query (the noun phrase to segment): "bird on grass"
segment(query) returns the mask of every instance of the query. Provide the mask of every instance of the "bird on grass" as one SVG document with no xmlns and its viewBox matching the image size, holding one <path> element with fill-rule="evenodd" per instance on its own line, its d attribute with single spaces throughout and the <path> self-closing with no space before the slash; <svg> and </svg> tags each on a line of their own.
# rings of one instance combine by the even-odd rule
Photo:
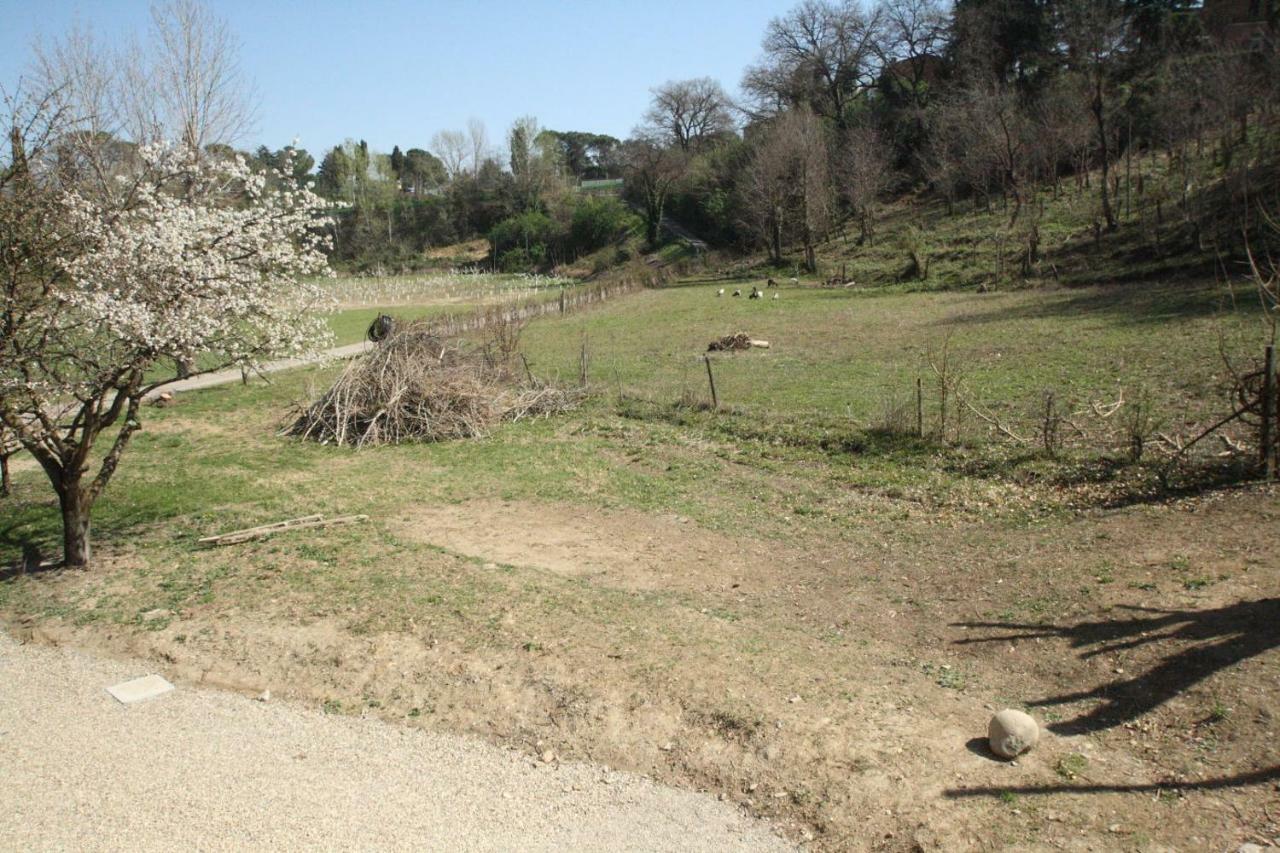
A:
<svg viewBox="0 0 1280 853">
<path fill-rule="evenodd" d="M 741 290 L 735 290 L 732 295 L 734 297 L 740 297 L 741 295 Z"/>
<path fill-rule="evenodd" d="M 778 300 L 780 295 L 779 294 L 775 292 L 772 297 L 773 300 Z"/>
<path fill-rule="evenodd" d="M 762 296 L 762 292 L 758 288 L 753 286 L 752 290 L 748 298 L 751 299 L 760 299 Z"/>
<path fill-rule="evenodd" d="M 724 288 L 720 288 L 717 293 L 717 297 L 723 297 L 725 293 L 725 289 Z"/>
</svg>

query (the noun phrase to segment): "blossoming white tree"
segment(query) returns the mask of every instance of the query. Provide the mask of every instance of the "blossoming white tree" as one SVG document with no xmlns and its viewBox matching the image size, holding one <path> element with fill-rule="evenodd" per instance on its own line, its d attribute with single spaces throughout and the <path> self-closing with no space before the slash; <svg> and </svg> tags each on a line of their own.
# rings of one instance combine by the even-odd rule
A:
<svg viewBox="0 0 1280 853">
<path fill-rule="evenodd" d="M 99 152 L 72 151 L 73 138 L 49 136 L 54 145 L 27 152 L 20 126 L 14 128 L 8 158 L 0 162 L 0 226 L 6 246 L 0 254 L 0 421 L 40 463 L 58 496 L 62 512 L 65 564 L 80 567 L 90 561 L 89 511 L 110 480 L 132 435 L 140 428 L 140 404 L 149 393 L 174 379 L 168 367 L 174 361 L 197 364 L 200 372 L 255 365 L 264 359 L 307 354 L 327 339 L 324 322 L 313 313 L 326 297 L 306 279 L 328 271 L 322 232 L 324 200 L 284 179 L 268 189 L 267 174 L 252 172 L 241 157 L 193 156 L 191 149 L 157 144 L 127 150 L 105 181 L 76 181 L 74 163 L 92 160 L 95 173 L 105 168 Z M 106 447 L 95 467 L 91 457 L 101 437 Z"/>
</svg>

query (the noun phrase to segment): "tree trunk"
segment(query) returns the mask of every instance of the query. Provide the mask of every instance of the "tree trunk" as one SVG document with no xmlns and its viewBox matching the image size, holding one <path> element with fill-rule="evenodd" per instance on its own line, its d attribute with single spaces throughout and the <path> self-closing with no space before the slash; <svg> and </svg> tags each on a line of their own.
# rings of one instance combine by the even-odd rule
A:
<svg viewBox="0 0 1280 853">
<path fill-rule="evenodd" d="M 9 497 L 11 490 L 11 481 L 9 465 L 9 454 L 0 455 L 0 497 Z"/>
<path fill-rule="evenodd" d="M 1108 232 L 1117 229 L 1117 223 L 1111 203 L 1109 189 L 1109 148 L 1106 135 L 1105 108 L 1103 97 L 1101 73 L 1096 79 L 1094 96 L 1092 108 L 1097 127 L 1099 152 L 1101 161 L 1102 179 L 1100 185 L 1102 210 Z"/>
<path fill-rule="evenodd" d="M 659 241 L 659 235 L 663 206 L 661 202 L 653 199 L 646 205 L 647 214 L 646 217 L 646 237 L 651 248 L 657 248 Z"/>
<path fill-rule="evenodd" d="M 59 491 L 59 497 L 63 524 L 64 566 L 82 568 L 88 566 L 91 557 L 90 542 L 90 507 L 78 482 L 67 486 Z"/>
</svg>

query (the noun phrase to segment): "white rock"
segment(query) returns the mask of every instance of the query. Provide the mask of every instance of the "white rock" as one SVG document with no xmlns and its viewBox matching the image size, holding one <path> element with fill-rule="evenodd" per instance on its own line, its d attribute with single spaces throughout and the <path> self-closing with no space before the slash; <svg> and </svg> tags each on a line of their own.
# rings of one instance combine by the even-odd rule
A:
<svg viewBox="0 0 1280 853">
<path fill-rule="evenodd" d="M 174 686 L 161 676 L 155 674 L 114 685 L 107 688 L 107 692 L 123 704 L 131 704 L 156 697 L 173 690 Z"/>
<path fill-rule="evenodd" d="M 988 735 L 990 748 L 998 756 L 1012 759 L 1035 746 L 1039 738 L 1039 728 L 1034 719 L 1024 712 L 1013 709 L 1006 709 L 997 713 L 990 721 Z"/>
</svg>

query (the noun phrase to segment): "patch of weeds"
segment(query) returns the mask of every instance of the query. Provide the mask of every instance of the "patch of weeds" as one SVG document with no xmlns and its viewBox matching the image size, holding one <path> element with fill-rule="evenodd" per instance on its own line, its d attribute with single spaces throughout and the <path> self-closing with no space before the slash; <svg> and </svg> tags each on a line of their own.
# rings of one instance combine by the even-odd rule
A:
<svg viewBox="0 0 1280 853">
<path fill-rule="evenodd" d="M 999 794 L 999 799 L 1001 803 L 1012 806 L 1017 804 L 1019 800 L 1018 796 L 1014 792 L 1005 790 Z"/>
<path fill-rule="evenodd" d="M 872 769 L 874 765 L 872 761 L 864 756 L 858 756 L 847 762 L 848 769 L 855 773 L 863 773 Z"/>
<path fill-rule="evenodd" d="M 300 543 L 296 549 L 298 556 L 313 561 L 318 564 L 332 566 L 336 565 L 338 561 L 336 549 L 331 546 L 306 543 Z"/>
<path fill-rule="evenodd" d="M 1158 588 L 1157 584 L 1153 582 L 1131 582 L 1127 585 L 1132 589 L 1144 591 L 1156 591 Z"/>
<path fill-rule="evenodd" d="M 1183 580 L 1183 588 L 1189 591 L 1203 589 L 1213 582 L 1207 578 L 1189 578 Z"/>
<path fill-rule="evenodd" d="M 753 720 L 735 712 L 724 710 L 717 710 L 703 716 L 704 722 L 726 740 L 745 741 L 754 736 L 762 724 L 760 720 Z"/>
<path fill-rule="evenodd" d="M 1069 781 L 1073 780 L 1087 769 L 1089 763 L 1087 757 L 1079 753 L 1071 753 L 1058 759 L 1055 769 L 1059 776 Z"/>
<path fill-rule="evenodd" d="M 737 622 L 741 617 L 737 614 L 729 610 L 721 608 L 707 608 L 706 614 L 719 619 L 730 622 Z"/>
<path fill-rule="evenodd" d="M 533 641 L 527 641 L 520 647 L 527 652 L 539 652 L 544 650 L 544 646 L 540 643 Z"/>
<path fill-rule="evenodd" d="M 1231 710 L 1220 701 L 1216 701 L 1209 713 L 1207 720 L 1210 723 L 1220 723 L 1225 721 L 1231 716 Z"/>
<path fill-rule="evenodd" d="M 342 713 L 343 709 L 341 701 L 336 699 L 327 699 L 322 704 L 322 712 L 326 714 L 330 714 L 334 715 Z"/>
<path fill-rule="evenodd" d="M 1190 559 L 1185 555 L 1175 555 L 1170 561 L 1169 566 L 1176 571 L 1187 571 L 1190 567 Z"/>
<path fill-rule="evenodd" d="M 932 664 L 926 663 L 921 666 L 925 674 L 933 678 L 937 685 L 946 689 L 963 690 L 966 684 L 966 679 L 962 672 L 950 665 L 941 665 L 936 667 Z"/>
<path fill-rule="evenodd" d="M 422 710 L 418 707 L 413 707 L 408 711 L 407 716 L 411 718 L 416 718 L 422 715 Z"/>
</svg>

